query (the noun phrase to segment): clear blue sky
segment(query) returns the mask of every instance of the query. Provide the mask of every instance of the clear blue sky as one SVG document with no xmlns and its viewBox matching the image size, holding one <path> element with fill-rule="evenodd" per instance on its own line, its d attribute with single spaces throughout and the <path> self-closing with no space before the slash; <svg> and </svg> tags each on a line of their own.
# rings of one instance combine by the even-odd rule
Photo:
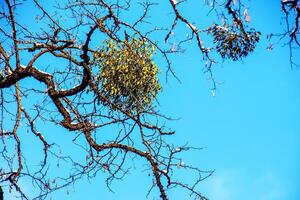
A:
<svg viewBox="0 0 300 200">
<path fill-rule="evenodd" d="M 215 96 L 210 94 L 210 84 L 201 70 L 203 66 L 200 53 L 195 45 L 191 45 L 185 54 L 180 55 L 173 60 L 173 65 L 182 83 L 181 84 L 171 78 L 167 83 L 162 80 L 163 90 L 159 97 L 160 107 L 161 112 L 181 119 L 168 124 L 178 133 L 169 140 L 181 144 L 187 142 L 191 145 L 205 148 L 200 151 L 191 152 L 185 156 L 185 160 L 205 170 L 215 169 L 214 175 L 200 184 L 200 191 L 212 200 L 300 200 L 300 194 L 300 77 L 300 69 L 291 69 L 288 58 L 289 54 L 287 48 L 278 45 L 271 51 L 266 50 L 268 43 L 265 39 L 266 34 L 273 32 L 279 32 L 283 29 L 280 25 L 281 15 L 279 1 L 263 1 L 255 0 L 249 3 L 249 11 L 252 20 L 250 25 L 262 32 L 262 39 L 253 53 L 242 62 L 224 62 L 215 67 L 215 76 L 220 83 Z M 147 175 L 142 172 L 143 167 L 137 162 L 136 167 L 124 181 L 113 183 L 114 193 L 110 193 L 104 183 L 105 177 L 101 173 L 89 182 L 85 179 L 75 184 L 75 188 L 69 188 L 70 192 L 68 196 L 65 189 L 56 193 L 51 197 L 55 200 L 65 199 L 78 200 L 86 199 L 133 200 L 144 199 L 150 183 Z M 189 18 L 201 25 L 204 15 L 200 14 L 202 7 L 202 2 L 191 5 L 185 12 Z M 59 136 L 68 134 L 63 128 L 47 127 L 49 138 L 62 137 L 70 140 L 72 136 Z M 182 200 L 186 199 L 179 191 L 170 193 L 170 199 Z M 29 192 L 31 186 L 24 183 L 25 187 Z M 186 34 L 186 30 L 177 34 Z M 6 200 L 15 200 L 11 196 Z M 295 58 L 300 56 L 298 51 Z"/>
</svg>

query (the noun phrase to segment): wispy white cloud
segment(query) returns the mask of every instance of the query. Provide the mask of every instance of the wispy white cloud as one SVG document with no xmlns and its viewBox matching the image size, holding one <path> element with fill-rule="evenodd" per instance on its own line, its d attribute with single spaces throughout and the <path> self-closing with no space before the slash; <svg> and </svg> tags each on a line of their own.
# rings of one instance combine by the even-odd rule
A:
<svg viewBox="0 0 300 200">
<path fill-rule="evenodd" d="M 258 187 L 262 187 L 262 190 L 260 194 L 257 199 L 262 200 L 278 200 L 287 199 L 285 198 L 287 191 L 287 189 L 285 185 L 283 185 L 283 183 L 275 174 L 270 171 L 268 172 L 267 172 L 260 177 L 259 178 L 257 182 Z"/>
<path fill-rule="evenodd" d="M 221 174 L 223 175 L 217 173 L 209 180 L 207 186 L 206 184 L 207 196 L 212 200 L 232 200 L 232 199 L 234 195 L 233 185 L 235 181 L 234 176 L 233 174 L 228 172 L 228 173 Z"/>
<path fill-rule="evenodd" d="M 214 176 L 203 186 L 204 192 L 211 200 L 254 200 L 279 200 L 286 199 L 287 195 L 287 187 L 284 183 L 276 174 L 271 171 L 267 171 L 263 173 L 258 173 L 254 175 L 253 173 L 248 173 L 244 171 L 237 171 L 230 170 L 223 172 L 216 172 Z"/>
</svg>

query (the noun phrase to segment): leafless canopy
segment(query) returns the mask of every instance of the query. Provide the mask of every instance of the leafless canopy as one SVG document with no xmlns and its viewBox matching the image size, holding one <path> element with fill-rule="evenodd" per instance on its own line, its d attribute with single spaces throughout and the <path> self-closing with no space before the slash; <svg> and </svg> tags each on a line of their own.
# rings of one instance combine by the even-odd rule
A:
<svg viewBox="0 0 300 200">
<path fill-rule="evenodd" d="M 186 43 L 195 42 L 198 46 L 204 64 L 203 70 L 209 77 L 212 83 L 212 89 L 216 89 L 216 82 L 213 76 L 213 66 L 218 58 L 239 60 L 255 49 L 260 33 L 248 27 L 249 16 L 245 11 L 245 5 L 240 1 L 228 0 L 224 2 L 214 1 L 205 1 L 208 12 L 217 17 L 219 21 L 206 27 L 198 27 L 181 13 L 185 5 L 185 0 L 178 1 L 172 0 L 163 1 L 159 4 L 148 1 L 138 3 L 128 0 L 74 0 L 56 1 L 20 0 L 5 0 L 0 2 L 0 103 L 1 108 L 0 124 L 1 152 L 0 164 L 0 184 L 9 190 L 16 191 L 22 199 L 45 199 L 56 190 L 67 187 L 83 177 L 93 178 L 99 171 L 108 174 L 106 182 L 109 189 L 112 181 L 122 179 L 131 168 L 133 162 L 139 159 L 146 163 L 146 169 L 153 181 L 148 194 L 154 189 L 158 189 L 160 198 L 164 200 L 168 199 L 169 189 L 182 188 L 194 199 L 207 199 L 199 191 L 198 184 L 213 173 L 210 171 L 204 171 L 184 163 L 179 155 L 183 152 L 195 149 L 186 145 L 177 147 L 167 142 L 168 137 L 176 133 L 165 126 L 165 122 L 171 119 L 158 112 L 158 105 L 155 103 L 145 109 L 132 112 L 113 102 L 103 94 L 95 78 L 99 70 L 96 66 L 95 56 L 104 40 L 111 40 L 117 43 L 122 43 L 133 38 L 138 38 L 156 47 L 157 54 L 168 76 L 177 78 L 171 64 L 171 55 L 183 51 Z M 282 2 L 282 8 L 287 17 L 288 33 L 292 41 L 299 45 L 298 39 L 299 11 L 298 0 Z M 60 142 L 68 137 L 71 143 L 80 150 L 79 157 L 85 155 L 83 159 L 61 152 Z M 169 44 L 178 27 L 184 25 L 187 35 L 175 44 Z M 183 180 L 179 180 L 173 175 L 182 170 L 196 178 L 194 182 L 187 183 Z M 53 139 L 51 130 L 47 131 L 43 126 L 57 126 L 66 129 L 61 133 L 69 136 L 57 136 Z M 43 155 L 33 159 L 28 151 L 28 141 L 35 142 L 42 147 L 33 155 Z M 22 188 L 22 180 L 31 181 L 34 193 L 28 194 Z M 67 174 L 59 175 L 52 172 L 61 169 L 59 165 L 71 167 Z M 168 9 L 165 16 L 160 13 L 160 19 L 164 19 L 163 24 L 155 18 L 156 10 Z M 211 40 L 211 47 L 202 40 L 202 36 L 209 36 Z M 32 8 L 32 13 L 24 15 L 21 11 L 27 7 Z M 296 13 L 292 28 L 289 16 L 291 12 Z M 40 159 L 39 164 L 33 163 L 36 159 Z"/>
<path fill-rule="evenodd" d="M 300 67 L 299 66 L 299 64 L 295 62 L 293 56 L 293 52 L 299 50 L 300 45 L 299 38 L 299 31 L 300 11 L 300 1 L 298 0 L 283 0 L 282 2 L 281 0 L 282 10 L 284 14 L 285 26 L 285 32 L 281 34 L 278 34 L 279 38 L 282 39 L 287 37 L 288 39 L 287 44 L 289 48 L 290 52 L 290 61 L 291 67 L 296 66 Z"/>
</svg>

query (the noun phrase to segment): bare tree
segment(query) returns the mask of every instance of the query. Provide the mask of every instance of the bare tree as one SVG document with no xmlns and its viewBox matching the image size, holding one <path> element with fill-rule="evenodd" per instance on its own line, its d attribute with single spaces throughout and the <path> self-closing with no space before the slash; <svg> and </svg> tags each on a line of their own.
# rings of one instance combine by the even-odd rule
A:
<svg viewBox="0 0 300 200">
<path fill-rule="evenodd" d="M 149 1 L 134 3 L 130 1 L 82 0 L 71 0 L 52 2 L 45 6 L 43 1 L 33 0 L 6 0 L 1 2 L 0 23 L 0 89 L 1 113 L 0 122 L 1 150 L 0 183 L 17 192 L 22 199 L 45 199 L 54 191 L 69 186 L 83 177 L 93 178 L 99 171 L 108 174 L 106 182 L 109 189 L 113 180 L 121 180 L 130 171 L 130 163 L 140 157 L 148 164 L 146 168 L 153 183 L 148 194 L 156 187 L 159 191 L 162 200 L 168 199 L 168 191 L 177 188 L 184 188 L 194 199 L 207 199 L 198 190 L 198 184 L 211 175 L 213 171 L 203 171 L 196 167 L 185 164 L 180 156 L 182 152 L 197 149 L 186 145 L 177 147 L 167 142 L 167 138 L 176 133 L 164 125 L 170 118 L 158 112 L 156 96 L 161 87 L 157 78 L 157 67 L 152 53 L 163 58 L 167 76 L 177 77 L 171 65 L 170 55 L 183 52 L 187 42 L 196 42 L 204 62 L 203 70 L 209 77 L 212 83 L 212 90 L 216 90 L 217 84 L 213 75 L 213 67 L 219 59 L 240 60 L 254 50 L 261 33 L 247 26 L 251 16 L 245 10 L 246 6 L 240 1 L 228 0 L 224 2 L 214 1 L 206 1 L 208 12 L 213 12 L 220 21 L 207 27 L 198 27 L 180 12 L 186 0 L 178 1 L 173 0 L 165 1 L 172 15 L 165 15 L 166 23 L 160 24 L 152 20 L 151 16 L 155 15 L 154 8 L 159 9 L 161 5 Z M 79 161 L 72 156 L 61 153 L 59 144 L 60 137 L 55 142 L 49 139 L 49 133 L 40 131 L 38 127 L 46 125 L 59 126 L 74 134 L 72 142 L 86 155 L 85 161 Z M 290 43 L 294 42 L 298 43 L 299 6 L 297 1 L 282 1 L 282 8 L 287 18 L 287 33 L 290 37 Z M 38 167 L 34 166 L 28 161 L 33 159 L 24 152 L 24 137 L 32 137 L 40 142 L 42 158 Z M 179 24 L 184 24 L 189 34 L 174 45 L 168 43 Z M 187 183 L 183 180 L 177 180 L 174 174 L 182 170 L 195 175 L 195 182 Z M 30 180 L 35 188 L 35 196 L 29 196 L 24 192 L 20 183 L 22 179 Z M 50 174 L 51 169 L 60 169 L 57 163 L 70 166 L 70 173 L 65 176 Z M 22 8 L 29 5 L 36 6 L 28 21 L 21 19 Z M 293 28 L 290 27 L 288 14 L 297 12 Z M 207 35 L 212 39 L 206 45 L 202 39 L 203 35 Z M 132 17 L 132 10 L 137 11 L 137 6 L 141 11 L 139 16 Z M 99 135 L 102 130 L 108 131 L 107 136 Z M 26 130 L 31 136 L 25 135 Z"/>
<path fill-rule="evenodd" d="M 275 35 L 275 36 L 279 36 L 280 40 L 281 40 L 287 37 L 288 39 L 287 44 L 289 48 L 290 54 L 290 61 L 291 67 L 295 66 L 299 67 L 299 64 L 295 62 L 293 56 L 293 52 L 299 49 L 300 45 L 299 40 L 299 29 L 300 9 L 300 1 L 298 0 L 283 0 L 282 2 L 281 0 L 282 10 L 285 16 L 284 19 L 285 28 L 285 32 L 280 34 Z"/>
<path fill-rule="evenodd" d="M 0 188 L 0 200 L 3 200 L 3 191 L 1 185 Z"/>
</svg>

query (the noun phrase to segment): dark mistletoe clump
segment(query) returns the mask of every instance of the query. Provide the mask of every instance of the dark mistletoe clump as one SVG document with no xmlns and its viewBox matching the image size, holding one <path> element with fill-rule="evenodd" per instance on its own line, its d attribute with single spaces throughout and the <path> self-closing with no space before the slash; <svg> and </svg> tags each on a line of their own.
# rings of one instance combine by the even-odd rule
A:
<svg viewBox="0 0 300 200">
<path fill-rule="evenodd" d="M 255 31 L 255 29 L 250 29 L 250 31 L 242 32 L 236 28 L 226 26 L 214 25 L 211 30 L 211 32 L 214 38 L 214 42 L 216 45 L 216 51 L 220 54 L 222 58 L 227 59 L 231 59 L 235 61 L 247 56 L 248 54 L 254 50 L 256 45 L 260 38 L 260 32 Z"/>
</svg>

